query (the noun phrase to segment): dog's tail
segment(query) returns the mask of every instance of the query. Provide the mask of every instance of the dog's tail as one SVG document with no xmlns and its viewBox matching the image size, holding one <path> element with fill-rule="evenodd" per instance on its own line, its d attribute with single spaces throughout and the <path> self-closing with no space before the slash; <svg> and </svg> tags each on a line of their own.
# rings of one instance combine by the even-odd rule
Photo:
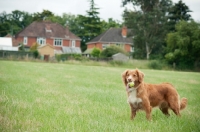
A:
<svg viewBox="0 0 200 132">
<path fill-rule="evenodd" d="M 187 98 L 182 98 L 180 101 L 180 110 L 182 110 L 187 106 L 187 102 L 188 102 Z"/>
</svg>

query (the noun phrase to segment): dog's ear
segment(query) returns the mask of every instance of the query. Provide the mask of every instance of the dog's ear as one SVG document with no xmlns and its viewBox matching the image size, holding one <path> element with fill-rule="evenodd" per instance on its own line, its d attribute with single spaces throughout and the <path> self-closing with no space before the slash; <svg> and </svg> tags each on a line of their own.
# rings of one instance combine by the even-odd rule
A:
<svg viewBox="0 0 200 132">
<path fill-rule="evenodd" d="M 128 83 L 126 79 L 126 75 L 129 70 L 125 70 L 122 74 L 122 80 L 125 86 L 127 86 L 127 82 Z"/>
<path fill-rule="evenodd" d="M 137 69 L 136 70 L 136 71 L 138 75 L 138 80 L 140 83 L 143 82 L 144 75 L 145 74 Z"/>
</svg>

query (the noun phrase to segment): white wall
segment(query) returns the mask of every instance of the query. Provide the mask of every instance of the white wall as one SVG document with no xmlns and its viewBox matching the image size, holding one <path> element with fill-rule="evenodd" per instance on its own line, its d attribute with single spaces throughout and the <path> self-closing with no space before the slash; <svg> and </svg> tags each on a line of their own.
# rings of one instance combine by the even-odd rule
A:
<svg viewBox="0 0 200 132">
<path fill-rule="evenodd" d="M 18 51 L 18 47 L 13 47 L 12 44 L 12 38 L 6 37 L 0 37 L 0 50 L 4 50 L 13 51 Z"/>
</svg>

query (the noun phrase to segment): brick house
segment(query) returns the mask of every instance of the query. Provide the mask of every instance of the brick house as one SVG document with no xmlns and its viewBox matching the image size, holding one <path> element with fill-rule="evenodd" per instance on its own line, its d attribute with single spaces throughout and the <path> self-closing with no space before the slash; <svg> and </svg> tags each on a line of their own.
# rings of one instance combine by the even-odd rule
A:
<svg viewBox="0 0 200 132">
<path fill-rule="evenodd" d="M 103 33 L 96 37 L 90 41 L 86 43 L 87 47 L 87 49 L 84 53 L 84 54 L 88 54 L 87 55 L 91 53 L 92 49 L 95 48 L 95 47 L 100 49 L 101 50 L 102 50 L 109 46 L 114 45 L 121 47 L 123 49 L 128 52 L 133 52 L 133 42 L 132 37 L 127 37 L 128 30 L 125 26 L 121 28 L 111 28 Z"/>
<path fill-rule="evenodd" d="M 80 43 L 81 45 L 81 39 L 75 35 L 71 32 L 69 30 L 67 27 L 65 28 L 61 25 L 57 23 L 55 23 L 48 21 L 35 21 L 18 33 L 15 36 L 16 41 L 24 44 L 25 47 L 29 49 L 32 45 L 32 44 L 37 42 L 40 46 L 42 46 L 47 44 L 50 45 L 46 47 L 52 46 L 51 47 L 51 50 L 53 47 L 54 51 L 54 55 L 57 53 L 76 53 L 81 54 Z M 52 52 L 51 55 L 52 57 Z"/>
</svg>

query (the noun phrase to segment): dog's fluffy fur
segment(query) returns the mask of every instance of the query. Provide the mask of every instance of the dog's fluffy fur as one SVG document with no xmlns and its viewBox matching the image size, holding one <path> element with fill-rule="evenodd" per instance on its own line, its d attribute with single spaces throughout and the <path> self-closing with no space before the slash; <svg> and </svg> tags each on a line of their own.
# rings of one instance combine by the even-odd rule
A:
<svg viewBox="0 0 200 132">
<path fill-rule="evenodd" d="M 187 98 L 183 98 L 180 100 L 177 92 L 173 85 L 169 83 L 153 84 L 148 84 L 143 82 L 144 74 L 140 71 L 137 69 L 135 70 L 125 70 L 122 74 L 122 78 L 124 85 L 125 85 L 128 97 L 128 102 L 130 106 L 131 110 L 131 118 L 132 120 L 135 116 L 137 111 L 141 109 L 145 111 L 146 113 L 146 118 L 151 121 L 151 115 L 152 107 L 154 107 L 158 106 L 164 115 L 170 116 L 168 110 L 170 109 L 178 116 L 180 116 L 180 110 L 184 109 L 186 107 L 187 103 Z M 129 88 L 128 83 L 130 82 L 134 82 L 134 87 Z"/>
</svg>

